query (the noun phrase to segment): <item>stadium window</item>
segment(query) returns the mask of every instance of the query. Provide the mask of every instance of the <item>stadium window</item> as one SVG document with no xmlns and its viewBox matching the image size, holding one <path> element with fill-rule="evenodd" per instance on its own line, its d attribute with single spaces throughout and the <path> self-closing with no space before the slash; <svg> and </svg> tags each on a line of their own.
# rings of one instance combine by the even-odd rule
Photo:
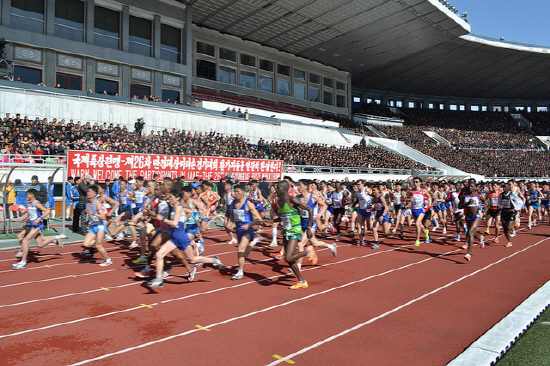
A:
<svg viewBox="0 0 550 366">
<path fill-rule="evenodd" d="M 137 84 L 131 84 L 130 87 L 130 94 L 132 98 L 137 95 L 138 99 L 142 99 L 145 95 L 145 97 L 149 97 L 151 94 L 151 87 Z"/>
<path fill-rule="evenodd" d="M 120 12 L 112 10 L 99 6 L 95 6 L 94 15 L 94 44 L 100 46 L 108 48 L 119 49 L 120 47 Z"/>
<path fill-rule="evenodd" d="M 336 81 L 336 88 L 337 90 L 346 91 L 346 83 L 338 81 Z"/>
<path fill-rule="evenodd" d="M 294 69 L 294 79 L 299 80 L 305 81 L 306 79 L 306 72 L 302 70 L 296 69 Z"/>
<path fill-rule="evenodd" d="M 247 66 L 256 67 L 256 58 L 257 57 L 246 54 L 240 54 L 240 63 L 243 65 Z"/>
<path fill-rule="evenodd" d="M 179 102 L 180 100 L 180 91 L 176 90 L 164 89 L 162 89 L 162 101 L 165 102 L 169 99 L 171 104 L 172 103 Z"/>
<path fill-rule="evenodd" d="M 359 103 L 361 102 L 361 98 L 359 97 L 353 97 L 353 103 Z"/>
<path fill-rule="evenodd" d="M 403 106 L 403 102 L 401 101 L 396 101 L 396 107 L 398 108 L 402 108 Z"/>
<path fill-rule="evenodd" d="M 273 93 L 273 78 L 265 76 L 260 76 L 260 90 L 263 91 Z"/>
<path fill-rule="evenodd" d="M 444 103 L 440 103 L 439 106 L 439 110 L 444 110 L 445 108 L 445 107 Z"/>
<path fill-rule="evenodd" d="M 59 84 L 62 89 L 77 90 L 82 90 L 82 77 L 80 76 L 61 73 L 57 73 L 56 76 L 56 85 Z"/>
<path fill-rule="evenodd" d="M 309 101 L 318 102 L 320 102 L 320 91 L 318 88 L 314 88 L 310 87 L 309 90 Z"/>
<path fill-rule="evenodd" d="M 213 80 L 216 80 L 216 63 L 204 60 L 198 59 L 196 61 L 196 76 L 202 78 Z"/>
<path fill-rule="evenodd" d="M 393 100 L 389 100 L 389 106 L 394 107 L 395 105 L 395 101 Z"/>
<path fill-rule="evenodd" d="M 81 42 L 84 40 L 84 3 L 79 0 L 55 0 L 55 26 L 54 35 L 60 37 Z"/>
<path fill-rule="evenodd" d="M 428 109 L 434 109 L 434 104 L 432 103 L 428 103 Z"/>
<path fill-rule="evenodd" d="M 329 78 L 323 78 L 323 85 L 326 87 L 333 88 L 334 86 L 334 80 Z"/>
<path fill-rule="evenodd" d="M 347 107 L 346 100 L 346 96 L 342 95 L 337 95 L 336 100 L 336 106 L 341 108 L 345 108 Z"/>
<path fill-rule="evenodd" d="M 309 82 L 312 83 L 316 84 L 320 84 L 320 76 L 316 74 L 309 73 Z"/>
<path fill-rule="evenodd" d="M 272 72 L 274 71 L 274 62 L 268 60 L 262 59 L 260 59 L 259 65 L 260 69 L 265 71 Z"/>
<path fill-rule="evenodd" d="M 488 109 L 489 108 L 485 105 L 483 106 L 481 106 L 481 111 L 486 112 Z"/>
<path fill-rule="evenodd" d="M 161 27 L 161 34 L 160 57 L 161 59 L 177 63 L 181 62 L 181 35 L 182 29 L 174 27 L 168 25 L 162 24 Z"/>
<path fill-rule="evenodd" d="M 288 81 L 282 80 L 278 80 L 277 83 L 277 92 L 279 95 L 290 96 L 290 82 Z"/>
<path fill-rule="evenodd" d="M 291 72 L 290 66 L 279 64 L 277 64 L 277 73 L 282 75 L 289 76 L 290 76 Z"/>
<path fill-rule="evenodd" d="M 219 52 L 220 56 L 220 59 L 236 62 L 237 58 L 237 52 L 232 50 L 220 47 Z"/>
<path fill-rule="evenodd" d="M 460 111 L 465 111 L 466 110 L 465 105 L 460 105 L 459 108 Z"/>
<path fill-rule="evenodd" d="M 114 81 L 96 78 L 95 81 L 95 91 L 99 94 L 103 94 L 104 90 L 108 95 L 114 95 L 118 93 L 118 82 Z"/>
<path fill-rule="evenodd" d="M 457 105 L 455 104 L 450 104 L 449 109 L 450 110 L 456 111 L 457 109 Z"/>
<path fill-rule="evenodd" d="M 225 66 L 220 66 L 219 69 L 219 81 L 223 83 L 230 84 L 236 84 L 236 69 Z"/>
<path fill-rule="evenodd" d="M 197 41 L 196 44 L 196 51 L 197 53 L 206 55 L 214 57 L 216 56 L 215 50 L 215 46 L 204 42 Z"/>
<path fill-rule="evenodd" d="M 471 111 L 480 111 L 480 107 L 476 105 L 472 105 L 471 107 Z"/>
<path fill-rule="evenodd" d="M 408 104 L 408 108 L 414 108 L 416 107 L 416 103 L 414 102 L 409 102 Z"/>
<path fill-rule="evenodd" d="M 37 85 L 42 82 L 42 70 L 38 69 L 20 66 L 14 66 L 14 78 L 19 79 L 23 82 Z"/>
<path fill-rule="evenodd" d="M 294 97 L 297 98 L 304 100 L 306 99 L 306 86 L 302 84 L 296 83 L 294 83 L 293 86 Z"/>
<path fill-rule="evenodd" d="M 138 17 L 130 16 L 129 29 L 129 52 L 146 56 L 151 56 L 152 44 L 152 21 Z"/>
<path fill-rule="evenodd" d="M 334 104 L 333 97 L 333 93 L 326 91 L 324 91 L 323 94 L 323 103 L 328 105 L 332 105 Z"/>
<path fill-rule="evenodd" d="M 45 12 L 45 0 L 11 0 L 11 17 L 10 26 L 13 28 L 21 29 L 44 34 Z"/>
<path fill-rule="evenodd" d="M 256 89 L 256 73 L 245 71 L 241 71 L 240 78 L 240 86 L 246 87 L 247 88 Z"/>
</svg>

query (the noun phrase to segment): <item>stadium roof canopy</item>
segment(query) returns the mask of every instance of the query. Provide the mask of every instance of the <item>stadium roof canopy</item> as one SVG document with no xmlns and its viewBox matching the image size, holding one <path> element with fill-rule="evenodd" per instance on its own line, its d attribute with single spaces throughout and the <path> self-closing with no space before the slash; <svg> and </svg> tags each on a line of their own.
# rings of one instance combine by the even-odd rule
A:
<svg viewBox="0 0 550 366">
<path fill-rule="evenodd" d="M 547 100 L 550 93 L 550 49 L 521 46 L 495 40 L 491 41 L 470 35 L 470 25 L 438 0 L 199 0 L 180 0 L 193 5 L 193 21 L 196 25 L 209 28 L 268 46 L 350 72 L 354 88 L 380 90 L 408 94 L 493 99 Z"/>
</svg>

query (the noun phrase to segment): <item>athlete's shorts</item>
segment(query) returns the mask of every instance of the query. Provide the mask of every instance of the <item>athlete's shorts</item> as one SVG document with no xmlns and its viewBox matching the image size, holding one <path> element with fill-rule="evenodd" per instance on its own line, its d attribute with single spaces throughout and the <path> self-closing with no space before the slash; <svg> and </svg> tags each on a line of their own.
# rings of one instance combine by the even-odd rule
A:
<svg viewBox="0 0 550 366">
<path fill-rule="evenodd" d="M 302 235 L 300 234 L 290 232 L 286 234 L 284 234 L 282 235 L 284 239 L 285 239 L 288 241 L 293 240 L 297 240 L 299 243 L 302 239 Z"/>
<path fill-rule="evenodd" d="M 355 207 L 353 209 L 354 212 L 359 212 L 359 208 Z"/>
<path fill-rule="evenodd" d="M 263 204 L 260 204 L 256 206 L 255 207 L 259 214 L 261 212 L 266 212 L 265 208 Z"/>
<path fill-rule="evenodd" d="M 532 203 L 528 203 L 527 206 L 528 208 L 529 206 L 534 208 L 536 210 L 540 208 L 540 203 L 538 202 L 530 202 Z"/>
<path fill-rule="evenodd" d="M 414 219 L 415 217 L 415 219 L 422 214 L 426 215 L 426 211 L 425 210 L 421 208 L 422 209 L 411 209 L 411 212 Z"/>
<path fill-rule="evenodd" d="M 190 240 L 188 236 L 184 231 L 179 230 L 177 231 L 173 231 L 172 234 L 171 240 L 179 249 L 183 251 L 191 244 Z"/>
<path fill-rule="evenodd" d="M 516 221 L 516 216 L 517 212 L 514 210 L 502 210 L 501 217 L 501 219 L 503 222 L 507 222 Z"/>
<path fill-rule="evenodd" d="M 424 216 L 423 220 L 431 220 L 432 218 L 432 210 L 429 210 L 425 212 L 425 216 Z"/>
<path fill-rule="evenodd" d="M 55 203 L 55 199 L 54 198 L 50 198 L 48 204 L 47 208 L 48 206 L 48 208 L 52 208 L 56 207 Z"/>
<path fill-rule="evenodd" d="M 495 209 L 491 208 L 487 212 L 490 217 L 495 218 L 498 216 L 502 215 L 501 214 L 502 209 L 500 208 Z"/>
<path fill-rule="evenodd" d="M 383 211 L 378 213 L 376 213 L 375 220 L 378 222 L 381 216 L 382 217 L 383 217 L 383 221 L 379 223 L 381 223 L 382 224 L 388 222 L 389 222 L 389 213 L 387 213 L 383 216 L 382 215 Z"/>
<path fill-rule="evenodd" d="M 44 226 L 43 228 L 43 223 L 41 220 L 36 226 L 32 221 L 28 223 L 28 227 L 31 229 L 33 229 L 38 228 L 42 233 Z"/>
<path fill-rule="evenodd" d="M 331 213 L 331 215 L 334 214 L 334 208 L 332 206 L 328 206 L 326 211 Z"/>
<path fill-rule="evenodd" d="M 446 208 L 448 208 L 452 207 L 452 203 L 450 202 L 446 202 L 445 205 Z"/>
<path fill-rule="evenodd" d="M 306 218 L 301 218 L 301 227 L 302 231 L 304 231 L 306 230 L 308 226 L 308 221 L 310 221 Z M 317 230 L 318 228 L 317 222 L 315 221 L 313 221 L 311 228 Z"/>
<path fill-rule="evenodd" d="M 480 218 L 482 217 L 478 214 L 474 215 L 470 215 L 472 216 L 467 215 L 465 216 L 465 220 L 468 222 L 472 222 L 478 218 Z"/>
<path fill-rule="evenodd" d="M 433 206 L 433 210 L 436 214 L 437 213 L 441 211 L 441 207 L 440 209 L 439 205 L 435 205 Z"/>
<path fill-rule="evenodd" d="M 412 215 L 411 209 L 404 209 L 402 212 L 402 216 L 407 217 Z"/>
<path fill-rule="evenodd" d="M 229 218 L 231 214 L 231 209 L 226 209 L 225 214 L 226 217 Z"/>
<path fill-rule="evenodd" d="M 372 212 L 370 211 L 365 210 L 367 209 L 359 209 L 358 213 L 365 218 L 369 218 L 372 217 Z"/>
<path fill-rule="evenodd" d="M 401 211 L 401 204 L 395 204 L 394 207 L 394 212 L 397 213 L 400 209 Z"/>
<path fill-rule="evenodd" d="M 188 235 L 192 235 L 197 236 L 199 229 L 199 228 L 198 224 L 194 223 L 195 224 L 187 224 L 185 230 L 185 231 Z"/>
<path fill-rule="evenodd" d="M 463 212 L 455 212 L 454 215 L 454 217 L 456 221 L 460 221 L 460 220 L 464 219 L 464 215 Z"/>
<path fill-rule="evenodd" d="M 250 240 L 251 242 L 254 238 L 254 230 L 252 226 L 249 227 L 248 230 L 243 230 L 241 226 L 240 228 L 239 225 L 236 229 L 237 239 L 239 244 L 243 236 L 250 235 Z"/>
<path fill-rule="evenodd" d="M 98 224 L 100 225 L 94 225 L 90 226 L 90 228 L 89 232 L 95 235 L 102 231 L 106 232 L 106 229 L 104 225 L 102 224 Z"/>
</svg>

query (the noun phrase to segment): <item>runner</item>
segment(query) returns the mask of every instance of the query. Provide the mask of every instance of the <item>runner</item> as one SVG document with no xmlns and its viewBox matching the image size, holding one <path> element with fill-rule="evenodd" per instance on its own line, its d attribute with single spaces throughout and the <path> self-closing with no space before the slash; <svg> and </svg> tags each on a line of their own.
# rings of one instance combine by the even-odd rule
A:
<svg viewBox="0 0 550 366">
<path fill-rule="evenodd" d="M 423 224 L 425 216 L 427 211 L 426 208 L 428 203 L 426 199 L 426 193 L 422 186 L 422 179 L 418 177 L 414 177 L 413 182 L 414 186 L 411 191 L 408 195 L 408 200 L 411 206 L 411 212 L 416 224 L 416 237 L 415 246 L 420 246 L 420 235 L 423 230 L 425 234 L 425 242 L 428 243 L 430 242 L 429 235 L 429 231 Z"/>
<path fill-rule="evenodd" d="M 537 218 L 542 221 L 540 202 L 540 199 L 543 195 L 539 188 L 535 186 L 535 182 L 530 182 L 528 185 L 527 196 L 526 194 L 527 200 L 527 204 L 526 202 L 528 213 L 527 211 L 528 217 L 528 229 L 531 230 L 532 226 L 537 226 Z"/>
<path fill-rule="evenodd" d="M 348 194 L 343 188 L 341 182 L 335 182 L 335 190 L 331 194 L 331 201 L 333 213 L 333 226 L 335 227 L 337 235 L 337 241 L 341 241 L 341 226 L 342 220 L 344 216 L 345 210 L 345 203 L 348 198 Z"/>
<path fill-rule="evenodd" d="M 289 287 L 291 289 L 296 289 L 307 288 L 308 284 L 304 278 L 297 264 L 297 260 L 305 256 L 312 259 L 312 264 L 315 264 L 314 258 L 315 252 L 312 245 L 308 246 L 306 250 L 295 253 L 295 249 L 298 243 L 301 239 L 301 222 L 300 215 L 298 210 L 307 210 L 309 215 L 308 224 L 306 230 L 307 237 L 311 239 L 313 235 L 311 231 L 313 211 L 308 205 L 302 203 L 289 193 L 290 185 L 286 180 L 278 182 L 276 190 L 278 197 L 277 203 L 278 211 L 278 215 L 275 219 L 279 220 L 282 224 L 282 229 L 283 245 L 285 249 L 285 259 L 291 268 L 295 276 L 298 278 L 299 282 Z"/>
<path fill-rule="evenodd" d="M 395 234 L 397 231 L 398 226 L 400 230 L 399 238 L 403 239 L 404 224 L 405 216 L 402 215 L 403 203 L 405 196 L 402 190 L 402 183 L 397 182 L 395 188 L 391 195 L 391 201 L 394 207 L 393 213 L 395 218 L 395 225 L 391 232 Z"/>
<path fill-rule="evenodd" d="M 231 206 L 234 199 L 233 188 L 231 181 L 227 180 L 224 184 L 224 201 L 226 206 L 226 210 L 224 220 L 224 228 L 226 232 L 230 237 L 232 239 L 227 243 L 231 245 L 239 243 L 238 242 L 232 230 L 227 229 L 227 224 L 230 219 L 231 211 Z"/>
<path fill-rule="evenodd" d="M 490 228 L 494 220 L 495 228 L 495 235 L 494 242 L 497 243 L 499 242 L 500 227 L 501 217 L 502 208 L 499 203 L 501 192 L 500 185 L 494 181 L 489 183 L 489 190 L 486 195 L 486 199 L 488 203 L 489 209 L 487 213 L 487 226 L 485 234 L 490 235 Z"/>
<path fill-rule="evenodd" d="M 373 233 L 375 244 L 370 249 L 378 249 L 379 247 L 378 228 L 380 223 L 382 225 L 384 233 L 387 236 L 389 233 L 391 225 L 389 221 L 389 210 L 388 205 L 384 196 L 382 196 L 380 188 L 376 186 L 374 186 L 372 191 L 373 195 L 373 200 L 372 200 L 375 211 L 375 217 L 373 227 Z"/>
<path fill-rule="evenodd" d="M 471 252 L 473 247 L 474 237 L 479 239 L 479 244 L 481 248 L 484 248 L 484 237 L 477 232 L 477 229 L 481 220 L 480 209 L 480 203 L 485 201 L 485 198 L 478 189 L 474 179 L 470 179 L 469 184 L 459 196 L 460 201 L 459 204 L 459 208 L 463 208 L 465 213 L 465 219 L 468 230 L 465 246 L 464 244 L 463 249 L 467 249 L 467 254 L 464 256 L 467 261 L 471 261 Z"/>
<path fill-rule="evenodd" d="M 68 237 L 62 234 L 58 234 L 51 238 L 45 238 L 42 233 L 43 229 L 43 219 L 48 216 L 50 210 L 46 208 L 36 199 L 37 193 L 37 189 L 30 189 L 26 191 L 28 216 L 27 217 L 27 224 L 24 229 L 17 236 L 21 249 L 15 256 L 22 259 L 18 263 L 12 264 L 12 268 L 16 270 L 21 270 L 26 269 L 27 260 L 29 249 L 29 242 L 34 239 L 38 247 L 42 248 L 50 244 L 55 244 L 63 250 L 63 244 L 61 239 L 65 239 Z"/>
<path fill-rule="evenodd" d="M 512 191 L 512 185 L 510 181 L 505 184 L 502 192 L 499 196 L 498 206 L 502 208 L 501 217 L 503 225 L 503 229 L 507 242 L 506 247 L 512 247 L 513 245 L 511 240 L 512 234 L 516 220 L 517 211 L 516 207 L 521 207 L 521 200 L 517 194 Z"/>
<path fill-rule="evenodd" d="M 238 258 L 238 272 L 230 279 L 235 280 L 239 280 L 243 278 L 244 274 L 243 270 L 245 261 L 252 249 L 257 242 L 255 238 L 254 225 L 261 223 L 263 223 L 262 219 L 255 207 L 254 203 L 245 197 L 246 189 L 244 185 L 236 185 L 234 188 L 234 195 L 235 199 L 232 203 L 231 208 L 231 218 L 228 224 L 228 229 L 235 230 L 238 242 L 238 250 L 237 254 Z"/>
<path fill-rule="evenodd" d="M 357 227 L 360 240 L 359 243 L 360 246 L 365 246 L 364 236 L 367 230 L 372 230 L 373 220 L 373 216 L 371 211 L 372 207 L 372 201 L 370 196 L 367 192 L 364 180 L 359 180 L 356 182 L 357 184 L 358 191 L 357 196 L 357 200 L 356 204 L 359 208 L 358 215 L 358 227 Z"/>
<path fill-rule="evenodd" d="M 90 249 L 86 251 L 82 252 L 83 257 L 93 257 L 95 252 L 99 252 L 105 260 L 99 266 L 107 266 L 112 265 L 112 261 L 109 257 L 103 245 L 103 241 L 106 228 L 104 222 L 107 216 L 106 216 L 101 202 L 97 197 L 99 191 L 97 185 L 93 185 L 88 187 L 86 194 L 88 201 L 86 205 L 85 214 L 86 212 L 89 227 L 88 232 L 84 239 L 83 246 Z"/>
<path fill-rule="evenodd" d="M 156 254 L 157 259 L 156 270 L 156 278 L 147 283 L 148 286 L 154 288 L 163 286 L 164 264 L 164 257 L 169 253 L 177 249 L 181 250 L 189 259 L 190 263 L 205 263 L 212 264 L 218 269 L 224 267 L 217 256 L 213 258 L 208 258 L 195 255 L 191 246 L 189 238 L 185 230 L 185 225 L 187 215 L 193 214 L 189 209 L 185 209 L 182 203 L 184 195 L 184 191 L 176 189 L 172 189 L 168 197 L 169 202 L 173 208 L 170 215 L 170 219 L 166 219 L 163 215 L 157 215 L 157 219 L 170 226 L 171 230 L 171 239 L 162 245 Z M 190 196 L 190 192 L 186 190 L 186 194 Z"/>
</svg>

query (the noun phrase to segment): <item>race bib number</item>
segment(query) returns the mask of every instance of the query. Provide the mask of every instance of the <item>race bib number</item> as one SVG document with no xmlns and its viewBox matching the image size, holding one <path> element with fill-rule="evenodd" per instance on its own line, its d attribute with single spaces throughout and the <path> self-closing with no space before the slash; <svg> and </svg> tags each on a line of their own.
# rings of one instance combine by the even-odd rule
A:
<svg viewBox="0 0 550 366">
<path fill-rule="evenodd" d="M 37 219 L 38 217 L 37 213 L 37 209 L 34 207 L 30 207 L 28 208 L 29 216 L 30 221 L 33 221 Z"/>
<path fill-rule="evenodd" d="M 143 192 L 136 191 L 135 194 L 135 203 L 139 204 L 143 203 Z"/>
<path fill-rule="evenodd" d="M 300 212 L 300 216 L 305 219 L 309 218 L 309 211 L 307 210 L 301 210 Z"/>
<path fill-rule="evenodd" d="M 237 222 L 244 222 L 245 220 L 245 210 L 234 210 L 233 213 L 234 220 Z"/>
<path fill-rule="evenodd" d="M 281 217 L 282 228 L 286 230 L 291 230 L 292 226 L 289 217 Z"/>
</svg>

